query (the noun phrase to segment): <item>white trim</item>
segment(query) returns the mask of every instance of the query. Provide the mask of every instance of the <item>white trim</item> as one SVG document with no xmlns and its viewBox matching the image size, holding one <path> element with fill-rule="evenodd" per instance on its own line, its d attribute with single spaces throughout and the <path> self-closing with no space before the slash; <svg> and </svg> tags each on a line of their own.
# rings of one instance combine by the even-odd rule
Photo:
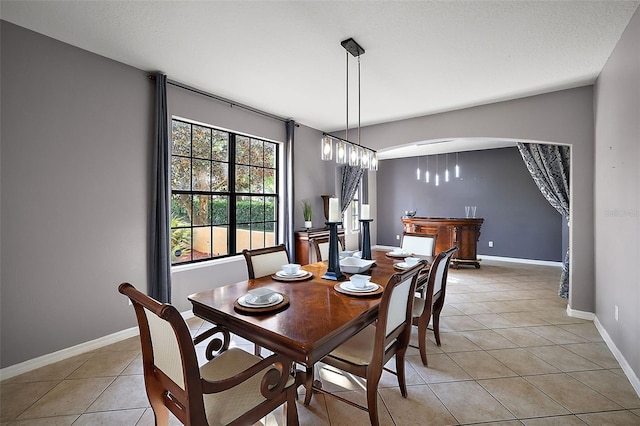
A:
<svg viewBox="0 0 640 426">
<path fill-rule="evenodd" d="M 618 349 L 604 327 L 602 326 L 597 317 L 594 318 L 594 323 L 601 336 L 609 348 L 620 365 L 631 384 L 639 397 L 640 395 L 640 380 L 626 360 L 622 353 Z"/>
<path fill-rule="evenodd" d="M 101 348 L 121 341 L 139 335 L 139 330 L 137 326 L 106 336 L 49 354 L 45 355 L 4 368 L 0 370 L 0 381 L 14 377 L 48 365 L 57 362 L 62 361 L 71 357 Z M 181 316 L 186 320 L 195 316 L 192 310 L 181 312 Z"/>
<path fill-rule="evenodd" d="M 593 321 L 596 319 L 595 314 L 591 312 L 581 311 L 572 309 L 568 303 L 566 310 L 568 316 L 586 320 Z"/>
<path fill-rule="evenodd" d="M 70 347 L 7 367 L 0 370 L 0 380 L 4 380 L 66 359 L 78 355 L 94 350 L 98 349 L 107 345 L 113 344 L 131 337 L 138 335 L 138 326 L 121 331 L 87 342 Z"/>
<path fill-rule="evenodd" d="M 557 266 L 561 267 L 563 264 L 562 262 L 550 261 L 531 259 L 515 258 L 495 256 L 485 255 L 478 255 L 477 257 L 480 259 L 500 261 L 507 262 L 519 263 L 540 265 L 549 266 Z"/>
</svg>

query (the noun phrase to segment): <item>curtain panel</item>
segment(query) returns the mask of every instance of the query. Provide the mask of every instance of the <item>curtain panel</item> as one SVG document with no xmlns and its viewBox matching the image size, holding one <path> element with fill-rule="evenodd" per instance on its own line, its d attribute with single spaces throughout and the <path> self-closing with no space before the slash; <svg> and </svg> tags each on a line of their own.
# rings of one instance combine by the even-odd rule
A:
<svg viewBox="0 0 640 426">
<path fill-rule="evenodd" d="M 357 166 L 352 166 L 346 165 L 341 168 L 341 182 L 340 203 L 341 213 L 344 214 L 354 196 L 364 172 L 364 170 Z"/>
<path fill-rule="evenodd" d="M 165 74 L 158 73 L 155 77 L 156 90 L 155 125 L 155 137 L 153 145 L 152 181 L 152 199 L 150 229 L 149 283 L 148 288 L 150 296 L 161 302 L 171 303 L 171 271 L 170 248 L 170 199 L 171 195 L 170 176 L 171 147 L 170 145 L 167 100 L 167 78 Z"/>
<path fill-rule="evenodd" d="M 292 120 L 285 121 L 286 133 L 286 139 L 284 145 L 284 166 L 285 182 L 283 198 L 284 202 L 284 227 L 283 231 L 284 237 L 284 243 L 291 257 L 291 262 L 295 257 L 295 248 L 293 236 L 293 199 L 294 189 L 293 160 L 294 140 L 296 123 Z"/>
<path fill-rule="evenodd" d="M 569 222 L 570 218 L 569 207 L 570 146 L 523 143 L 517 143 L 519 151 L 535 183 L 548 202 Z M 564 298 L 568 298 L 569 290 L 569 247 L 564 257 L 563 267 L 558 294 Z"/>
</svg>

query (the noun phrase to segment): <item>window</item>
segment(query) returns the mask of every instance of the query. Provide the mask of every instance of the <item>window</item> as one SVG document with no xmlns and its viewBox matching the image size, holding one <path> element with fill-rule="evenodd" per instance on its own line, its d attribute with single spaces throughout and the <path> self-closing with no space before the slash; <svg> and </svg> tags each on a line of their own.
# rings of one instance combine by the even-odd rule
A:
<svg viewBox="0 0 640 426">
<path fill-rule="evenodd" d="M 172 119 L 171 199 L 171 253 L 172 265 L 200 261 L 239 253 L 245 248 L 257 248 L 270 246 L 278 244 L 278 166 L 279 144 L 181 120 Z"/>
<path fill-rule="evenodd" d="M 358 232 L 360 228 L 360 221 L 359 223 L 360 215 L 359 213 L 360 209 L 360 201 L 361 189 L 362 185 L 360 183 L 355 192 L 352 200 L 350 204 L 351 225 L 350 229 L 352 233 Z"/>
</svg>

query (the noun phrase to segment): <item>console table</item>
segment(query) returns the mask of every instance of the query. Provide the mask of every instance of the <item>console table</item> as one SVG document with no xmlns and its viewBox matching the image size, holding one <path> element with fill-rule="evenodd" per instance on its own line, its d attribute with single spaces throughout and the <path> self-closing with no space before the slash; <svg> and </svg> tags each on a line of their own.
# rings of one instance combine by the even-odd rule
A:
<svg viewBox="0 0 640 426">
<path fill-rule="evenodd" d="M 484 220 L 481 218 L 437 218 L 415 217 L 402 217 L 405 232 L 432 234 L 437 234 L 436 247 L 436 253 L 446 250 L 455 245 L 459 250 L 454 254 L 451 260 L 453 268 L 457 268 L 461 265 L 472 265 L 476 268 L 480 268 L 480 259 L 477 258 L 477 243 L 480 236 L 480 229 Z"/>
<path fill-rule="evenodd" d="M 295 246 L 295 262 L 301 265 L 304 265 L 316 262 L 314 252 L 311 248 L 310 239 L 329 239 L 329 228 L 311 228 L 294 232 Z M 340 241 L 340 246 L 344 247 L 345 242 L 344 229 L 339 227 L 338 232 L 338 237 Z"/>
</svg>

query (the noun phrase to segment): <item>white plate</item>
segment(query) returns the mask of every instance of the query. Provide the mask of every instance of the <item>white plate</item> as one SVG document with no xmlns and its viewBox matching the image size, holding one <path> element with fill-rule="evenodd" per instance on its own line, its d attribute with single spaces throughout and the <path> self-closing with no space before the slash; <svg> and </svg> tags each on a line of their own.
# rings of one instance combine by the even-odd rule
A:
<svg viewBox="0 0 640 426">
<path fill-rule="evenodd" d="M 389 251 L 391 252 L 387 252 L 387 255 L 394 257 L 404 257 L 410 255 L 410 253 L 406 252 L 399 252 Z"/>
<path fill-rule="evenodd" d="M 340 284 L 340 287 L 345 290 L 353 292 L 371 292 L 377 290 L 378 286 L 377 284 L 373 283 L 370 282 L 366 287 L 362 288 L 355 287 L 351 281 L 345 281 Z"/>
<path fill-rule="evenodd" d="M 402 269 L 408 269 L 411 267 L 405 262 L 399 262 L 394 265 Z"/>
<path fill-rule="evenodd" d="M 282 294 L 274 292 L 267 301 L 258 303 L 252 301 L 255 300 L 254 296 L 249 294 L 242 296 L 238 299 L 238 303 L 242 306 L 255 308 L 262 307 L 267 307 L 276 305 L 282 302 L 284 298 Z"/>
<path fill-rule="evenodd" d="M 297 278 L 302 277 L 308 274 L 308 272 L 304 270 L 299 270 L 297 273 L 293 274 L 287 274 L 282 270 L 275 273 L 276 276 L 284 278 Z"/>
</svg>

